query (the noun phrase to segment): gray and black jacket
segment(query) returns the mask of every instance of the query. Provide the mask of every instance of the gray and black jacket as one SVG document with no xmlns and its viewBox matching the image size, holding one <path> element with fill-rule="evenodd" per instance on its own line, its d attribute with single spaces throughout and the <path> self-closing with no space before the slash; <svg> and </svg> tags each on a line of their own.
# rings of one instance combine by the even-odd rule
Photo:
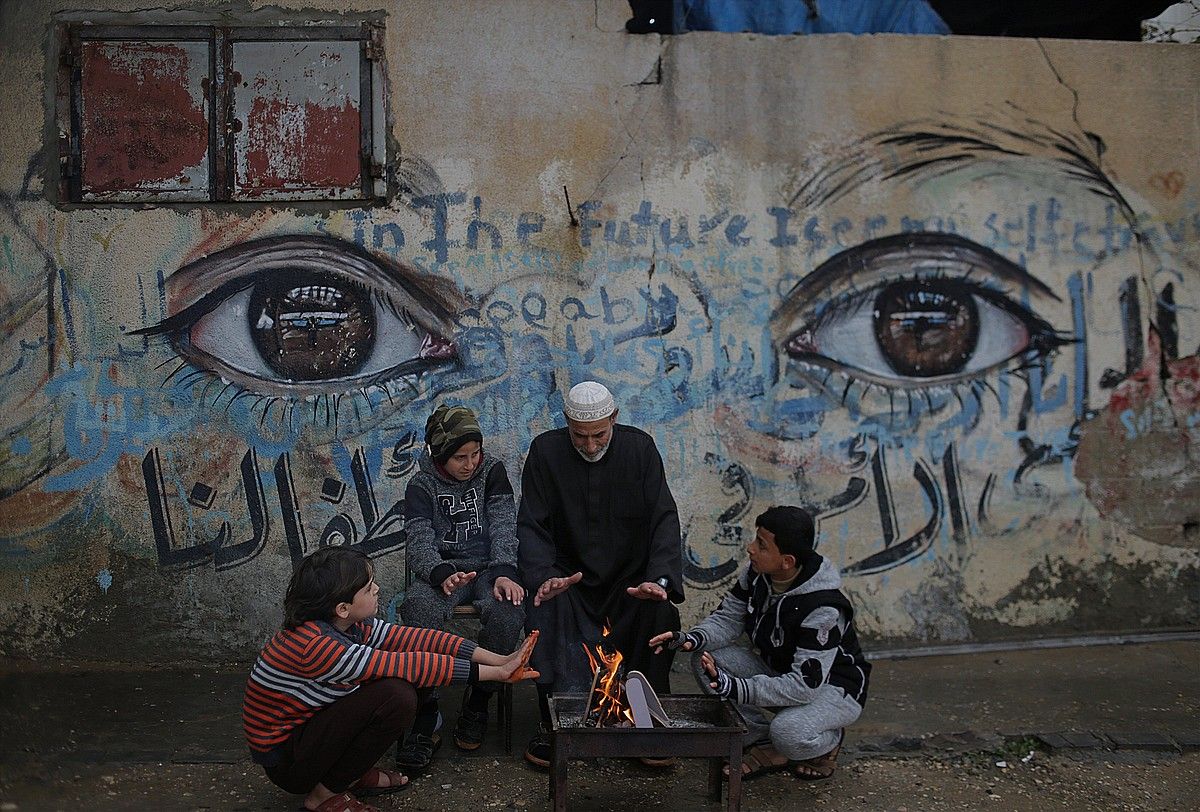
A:
<svg viewBox="0 0 1200 812">
<path fill-rule="evenodd" d="M 840 573 L 831 562 L 815 553 L 804 564 L 794 586 L 782 595 L 774 592 L 769 578 L 747 567 L 713 613 L 690 631 L 701 639 L 700 650 L 729 646 L 745 632 L 758 655 L 779 676 L 763 675 L 737 679 L 741 700 L 762 707 L 782 707 L 806 704 L 814 698 L 817 690 L 827 683 L 841 689 L 861 706 L 865 704 L 871 666 L 861 652 L 853 622 L 854 609 L 840 590 Z"/>
<path fill-rule="evenodd" d="M 515 579 L 517 562 L 516 513 L 513 490 L 503 464 L 485 453 L 480 466 L 471 479 L 461 482 L 445 476 L 426 452 L 421 455 L 418 471 L 408 483 L 405 496 L 405 522 L 408 566 L 418 578 L 436 586 L 456 571 L 475 571 L 491 580 L 503 576 Z"/>
</svg>

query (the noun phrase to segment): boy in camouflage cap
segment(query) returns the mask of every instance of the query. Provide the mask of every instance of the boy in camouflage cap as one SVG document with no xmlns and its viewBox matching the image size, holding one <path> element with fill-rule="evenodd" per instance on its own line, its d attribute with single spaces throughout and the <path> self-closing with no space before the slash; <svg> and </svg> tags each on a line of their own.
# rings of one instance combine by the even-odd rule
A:
<svg viewBox="0 0 1200 812">
<path fill-rule="evenodd" d="M 419 460 L 419 471 L 409 480 L 405 496 L 408 566 L 414 576 L 399 611 L 405 624 L 430 628 L 444 628 L 455 606 L 471 602 L 481 613 L 480 645 L 495 652 L 513 652 L 524 630 L 523 589 L 516 580 L 517 546 L 515 531 L 516 512 L 513 491 L 503 463 L 483 452 L 483 436 L 475 412 L 464 406 L 440 405 L 426 423 L 426 450 Z M 436 692 L 424 703 L 397 760 L 400 765 L 415 771 L 426 768 L 439 741 L 435 736 L 439 715 Z M 499 686 L 493 683 L 479 683 L 466 694 L 454 735 L 458 748 L 472 751 L 480 746 L 486 730 L 489 700 Z"/>
</svg>

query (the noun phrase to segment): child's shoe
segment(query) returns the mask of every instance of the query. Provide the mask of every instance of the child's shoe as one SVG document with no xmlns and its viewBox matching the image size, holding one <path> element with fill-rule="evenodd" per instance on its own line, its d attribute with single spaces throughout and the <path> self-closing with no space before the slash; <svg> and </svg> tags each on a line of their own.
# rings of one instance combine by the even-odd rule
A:
<svg viewBox="0 0 1200 812">
<path fill-rule="evenodd" d="M 470 691 L 465 694 L 462 706 L 454 734 L 455 745 L 461 750 L 470 751 L 478 749 L 481 745 L 486 732 L 488 721 L 488 710 L 475 710 L 470 707 L 471 693 Z"/>
<path fill-rule="evenodd" d="M 440 747 L 441 741 L 440 735 L 436 733 L 430 736 L 414 732 L 405 737 L 398 747 L 395 763 L 401 769 L 410 774 L 416 774 L 424 772 L 428 767 L 436 750 Z"/>
<path fill-rule="evenodd" d="M 548 770 L 552 753 L 552 740 L 549 732 L 543 728 L 539 728 L 539 730 L 530 740 L 524 755 L 526 761 L 538 768 Z"/>
<path fill-rule="evenodd" d="M 437 731 L 442 728 L 443 718 L 435 701 L 424 705 L 419 711 L 411 731 L 399 741 L 395 760 L 396 766 L 412 776 L 424 772 L 428 767 L 433 755 L 443 742 Z"/>
</svg>

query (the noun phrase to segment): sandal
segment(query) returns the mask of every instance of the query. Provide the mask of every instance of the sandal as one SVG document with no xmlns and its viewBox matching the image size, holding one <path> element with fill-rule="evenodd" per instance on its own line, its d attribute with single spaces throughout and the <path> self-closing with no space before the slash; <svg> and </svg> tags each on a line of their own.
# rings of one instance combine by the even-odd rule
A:
<svg viewBox="0 0 1200 812">
<path fill-rule="evenodd" d="M 362 803 L 349 792 L 343 792 L 330 797 L 315 808 L 312 812 L 381 812 L 378 808 Z M 300 808 L 307 809 L 305 806 Z"/>
<path fill-rule="evenodd" d="M 422 773 L 427 769 L 434 754 L 439 748 L 442 741 L 440 735 L 435 732 L 431 737 L 420 733 L 410 733 L 399 747 L 395 761 L 396 765 L 409 774 Z"/>
<path fill-rule="evenodd" d="M 828 779 L 834 774 L 837 764 L 837 760 L 844 738 L 844 728 L 839 733 L 838 741 L 834 748 L 824 755 L 809 759 L 792 762 L 790 766 L 795 776 L 800 780 L 813 781 Z"/>
<path fill-rule="evenodd" d="M 641 757 L 637 760 L 644 766 L 655 769 L 664 769 L 673 768 L 679 761 L 674 757 Z"/>
<path fill-rule="evenodd" d="M 389 794 L 402 791 L 408 788 L 409 780 L 403 773 L 372 767 L 357 781 L 350 787 L 363 797 Z M 381 783 L 385 779 L 387 783 Z"/>
<path fill-rule="evenodd" d="M 790 766 L 789 761 L 780 754 L 770 742 L 761 742 L 751 746 L 743 751 L 742 768 L 742 780 L 747 781 L 757 779 L 769 774 L 787 770 Z M 724 769 L 724 777 L 728 779 L 730 766 L 726 765 Z"/>
</svg>

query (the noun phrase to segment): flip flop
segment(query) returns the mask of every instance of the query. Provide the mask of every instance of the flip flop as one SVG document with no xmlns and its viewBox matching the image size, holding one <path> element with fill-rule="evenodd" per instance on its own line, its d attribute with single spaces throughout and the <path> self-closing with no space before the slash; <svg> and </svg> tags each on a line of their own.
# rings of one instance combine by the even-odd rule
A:
<svg viewBox="0 0 1200 812">
<path fill-rule="evenodd" d="M 378 808 L 363 803 L 348 792 L 344 792 L 332 796 L 317 806 L 313 812 L 381 812 Z M 299 808 L 304 812 L 309 812 L 305 806 Z"/>
<path fill-rule="evenodd" d="M 350 788 L 359 796 L 364 797 L 377 796 L 395 793 L 408 789 L 410 782 L 407 776 L 401 772 L 381 769 L 372 767 Z M 389 781 L 388 786 L 379 786 L 379 781 L 385 775 Z"/>
<path fill-rule="evenodd" d="M 789 767 L 798 779 L 806 781 L 815 781 L 829 779 L 834 773 L 837 766 L 837 760 L 844 738 L 844 728 L 839 731 L 839 737 L 837 743 L 832 750 L 825 754 L 811 759 L 802 760 L 790 763 Z M 809 771 L 802 773 L 798 769 Z"/>
</svg>

